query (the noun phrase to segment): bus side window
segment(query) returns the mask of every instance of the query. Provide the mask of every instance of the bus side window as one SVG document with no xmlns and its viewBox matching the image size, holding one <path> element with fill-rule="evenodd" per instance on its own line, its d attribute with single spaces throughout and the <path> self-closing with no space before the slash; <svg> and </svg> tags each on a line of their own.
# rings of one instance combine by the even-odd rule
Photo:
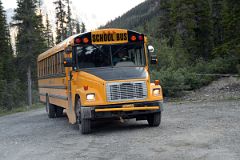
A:
<svg viewBox="0 0 240 160">
<path fill-rule="evenodd" d="M 53 61 L 53 57 L 52 55 L 50 59 L 51 65 L 51 75 L 53 75 L 53 68 L 54 64 Z"/>
<path fill-rule="evenodd" d="M 57 54 L 54 54 L 54 74 L 57 74 Z"/>
<path fill-rule="evenodd" d="M 64 60 L 64 51 L 60 51 L 61 59 L 61 73 L 65 73 L 65 70 L 63 62 Z"/>
<path fill-rule="evenodd" d="M 40 77 L 44 76 L 43 75 L 42 72 L 43 74 L 43 59 L 40 63 Z"/>
<path fill-rule="evenodd" d="M 59 71 L 59 53 L 57 53 L 56 56 L 56 72 L 58 75 Z"/>
<path fill-rule="evenodd" d="M 44 65 L 45 61 L 44 59 L 42 62 L 43 67 L 42 65 L 43 73 L 42 71 L 42 76 L 44 76 L 44 75 L 45 63 Z"/>
<path fill-rule="evenodd" d="M 41 76 L 42 68 L 42 62 L 41 60 L 38 64 L 38 74 L 39 72 L 38 76 L 41 77 L 42 75 Z"/>
<path fill-rule="evenodd" d="M 44 76 L 46 76 L 46 67 L 47 67 L 46 63 L 46 59 L 44 59 Z"/>
<path fill-rule="evenodd" d="M 52 62 L 51 57 L 48 58 L 49 66 L 49 75 L 53 74 L 52 73 L 52 65 L 51 60 Z"/>
<path fill-rule="evenodd" d="M 48 75 L 52 74 L 51 73 L 51 68 L 50 57 L 47 58 L 48 64 L 47 62 L 48 70 Z"/>
<path fill-rule="evenodd" d="M 55 53 L 52 57 L 53 59 L 52 64 L 53 62 L 53 74 L 56 74 L 55 69 Z"/>
</svg>

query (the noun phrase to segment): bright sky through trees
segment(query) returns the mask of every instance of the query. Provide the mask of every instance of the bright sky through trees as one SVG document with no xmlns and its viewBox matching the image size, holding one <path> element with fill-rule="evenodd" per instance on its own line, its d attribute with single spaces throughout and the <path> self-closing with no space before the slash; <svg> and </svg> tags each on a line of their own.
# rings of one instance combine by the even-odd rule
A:
<svg viewBox="0 0 240 160">
<path fill-rule="evenodd" d="M 76 18 L 77 16 L 81 22 L 82 20 L 86 25 L 87 29 L 90 30 L 99 27 L 100 25 L 104 25 L 107 21 L 112 20 L 117 17 L 121 15 L 140 3 L 144 1 L 145 0 L 100 0 L 102 1 L 96 0 L 71 0 L 72 2 L 73 16 L 74 14 Z M 48 12 L 51 20 L 55 15 L 54 11 L 55 12 L 53 3 L 53 0 L 42 0 L 43 4 L 43 9 Z M 2 0 L 3 5 L 5 9 L 5 10 L 9 8 L 16 8 L 16 1 L 18 0 Z"/>
</svg>

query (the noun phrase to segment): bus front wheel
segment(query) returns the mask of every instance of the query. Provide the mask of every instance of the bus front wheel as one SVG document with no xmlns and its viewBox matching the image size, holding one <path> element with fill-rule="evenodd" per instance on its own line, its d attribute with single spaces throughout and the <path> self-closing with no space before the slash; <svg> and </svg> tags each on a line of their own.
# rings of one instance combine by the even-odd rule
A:
<svg viewBox="0 0 240 160">
<path fill-rule="evenodd" d="M 160 125 L 161 121 L 161 112 L 159 112 L 152 114 L 148 115 L 147 121 L 148 121 L 149 126 L 154 127 L 156 127 Z"/>
<path fill-rule="evenodd" d="M 81 119 L 81 123 L 80 126 L 81 124 L 80 130 L 81 128 L 81 133 L 83 134 L 87 134 L 91 132 L 91 120 L 89 119 Z"/>
<path fill-rule="evenodd" d="M 55 106 L 49 102 L 49 97 L 50 96 L 46 95 L 46 111 L 48 115 L 49 118 L 55 118 L 56 115 L 55 110 Z"/>
<path fill-rule="evenodd" d="M 79 131 L 83 134 L 87 134 L 91 132 L 91 120 L 89 119 L 83 118 L 85 117 L 84 115 L 84 111 L 81 112 L 81 106 L 80 97 L 77 97 L 75 103 L 75 111 L 78 127 L 79 125 Z"/>
<path fill-rule="evenodd" d="M 79 124 L 81 123 L 80 109 L 81 107 L 80 98 L 77 96 L 75 100 L 75 109 L 76 119 L 76 123 Z"/>
</svg>

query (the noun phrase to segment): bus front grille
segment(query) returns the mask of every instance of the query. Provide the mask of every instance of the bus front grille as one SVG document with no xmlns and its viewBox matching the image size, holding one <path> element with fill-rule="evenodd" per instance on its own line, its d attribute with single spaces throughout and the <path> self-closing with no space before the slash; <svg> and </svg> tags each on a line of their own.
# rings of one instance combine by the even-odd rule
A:
<svg viewBox="0 0 240 160">
<path fill-rule="evenodd" d="M 107 86 L 107 100 L 110 102 L 122 101 L 133 100 L 141 100 L 146 98 L 147 96 L 147 91 L 146 82 L 142 81 L 138 81 L 136 82 L 130 82 L 112 83 L 108 83 Z"/>
</svg>

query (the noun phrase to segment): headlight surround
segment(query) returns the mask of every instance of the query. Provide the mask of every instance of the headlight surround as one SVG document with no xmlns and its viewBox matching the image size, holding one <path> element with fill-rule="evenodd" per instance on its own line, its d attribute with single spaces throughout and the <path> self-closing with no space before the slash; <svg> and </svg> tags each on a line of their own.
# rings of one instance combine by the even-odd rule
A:
<svg viewBox="0 0 240 160">
<path fill-rule="evenodd" d="M 160 96 L 160 88 L 157 88 L 153 89 L 153 95 L 156 96 Z"/>
<path fill-rule="evenodd" d="M 86 99 L 89 101 L 94 101 L 95 99 L 95 94 L 94 93 L 90 93 L 86 95 Z"/>
</svg>

